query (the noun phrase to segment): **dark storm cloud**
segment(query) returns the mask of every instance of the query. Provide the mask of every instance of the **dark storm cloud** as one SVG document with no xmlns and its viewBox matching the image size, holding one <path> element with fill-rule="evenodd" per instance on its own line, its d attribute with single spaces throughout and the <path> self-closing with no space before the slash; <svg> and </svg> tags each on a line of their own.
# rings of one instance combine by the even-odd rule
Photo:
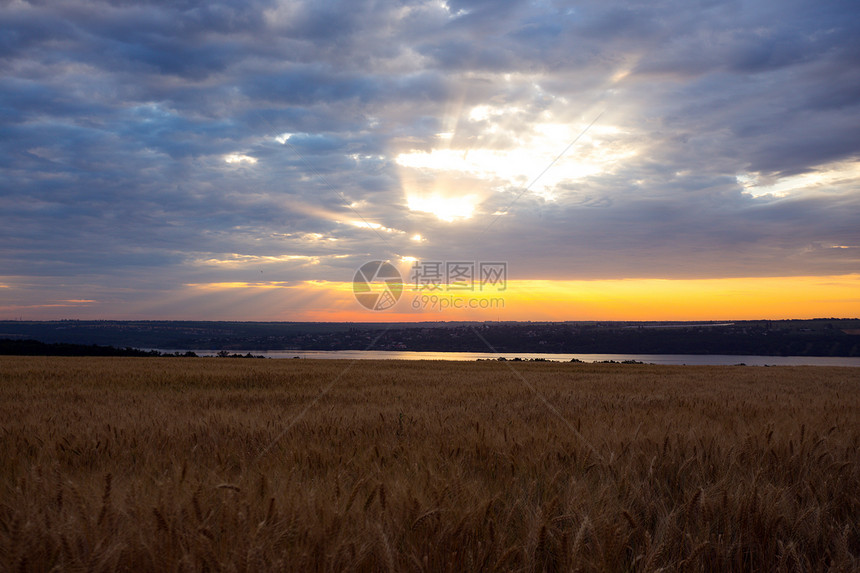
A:
<svg viewBox="0 0 860 573">
<path fill-rule="evenodd" d="M 155 284 L 173 287 L 191 282 L 236 280 L 252 266 L 285 280 L 349 280 L 352 269 L 368 257 L 507 258 L 522 278 L 701 277 L 857 272 L 853 251 L 832 246 L 860 244 L 856 161 L 860 152 L 860 19 L 852 2 L 601 2 L 452 1 L 446 2 L 106 2 L 75 0 L 59 3 L 9 2 L 0 12 L 0 284 L 41 276 L 73 286 Z M 557 183 L 552 200 L 541 197 L 518 188 L 547 165 L 521 165 L 521 181 L 404 169 L 396 163 L 397 154 L 450 147 L 465 156 L 478 150 L 512 150 L 535 140 L 540 121 L 581 126 L 606 109 L 597 126 L 618 126 L 619 135 L 602 135 L 602 150 L 635 150 L 602 172 Z M 463 194 L 482 194 L 473 219 L 449 223 L 407 208 L 408 177 L 457 181 Z M 755 197 L 740 184 L 738 175 L 765 186 L 819 171 L 827 183 L 788 195 Z M 600 152 L 583 139 L 568 155 Z M 469 115 L 474 106 L 490 106 L 489 116 Z M 495 211 L 511 209 L 486 231 Z M 422 244 L 409 240 L 417 232 L 427 239 Z"/>
</svg>

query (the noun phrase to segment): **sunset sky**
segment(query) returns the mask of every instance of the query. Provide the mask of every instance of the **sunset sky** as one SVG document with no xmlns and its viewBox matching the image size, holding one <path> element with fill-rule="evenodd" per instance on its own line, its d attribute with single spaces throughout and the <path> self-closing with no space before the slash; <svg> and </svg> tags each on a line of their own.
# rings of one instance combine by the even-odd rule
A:
<svg viewBox="0 0 860 573">
<path fill-rule="evenodd" d="M 421 320 L 702 320 L 860 316 L 860 11 L 852 1 L 507 1 L 489 0 L 140 2 L 73 0 L 46 3 L 9 0 L 0 7 L 0 319 L 134 319 L 388 321 Z M 460 290 L 445 282 L 415 291 L 412 269 L 433 263 L 506 263 L 506 285 Z M 399 300 L 390 310 L 368 311 L 352 295 L 355 270 L 373 260 L 391 261 L 407 283 Z M 422 307 L 431 296 L 480 308 Z"/>
</svg>

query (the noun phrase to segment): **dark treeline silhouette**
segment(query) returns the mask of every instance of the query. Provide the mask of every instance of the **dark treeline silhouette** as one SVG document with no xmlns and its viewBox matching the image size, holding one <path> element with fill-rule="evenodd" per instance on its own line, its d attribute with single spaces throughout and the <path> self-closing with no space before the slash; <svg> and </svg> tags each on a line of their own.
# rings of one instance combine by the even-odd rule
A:
<svg viewBox="0 0 860 573">
<path fill-rule="evenodd" d="M 196 353 L 190 351 L 183 353 L 164 353 L 154 350 L 147 351 L 133 348 L 116 348 L 111 346 L 83 345 L 67 343 L 54 343 L 50 344 L 32 340 L 0 339 L 0 355 L 39 356 L 97 356 L 120 357 L 171 357 L 175 356 L 196 357 Z"/>
</svg>

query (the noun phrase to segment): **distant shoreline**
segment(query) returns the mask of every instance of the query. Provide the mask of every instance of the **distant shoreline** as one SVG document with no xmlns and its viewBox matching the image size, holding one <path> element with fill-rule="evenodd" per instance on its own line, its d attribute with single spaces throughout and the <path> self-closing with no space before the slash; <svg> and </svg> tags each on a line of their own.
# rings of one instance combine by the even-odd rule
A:
<svg viewBox="0 0 860 573">
<path fill-rule="evenodd" d="M 709 321 L 540 322 L 320 323 L 179 321 L 50 321 L 44 322 L 0 321 L 0 339 L 39 341 L 46 344 L 96 345 L 128 350 L 177 348 L 192 352 L 205 351 L 236 353 L 271 351 L 360 351 L 475 352 L 545 354 L 622 354 L 650 355 L 659 354 L 758 356 L 821 356 L 860 357 L 860 319 L 819 318 L 807 320 Z"/>
<path fill-rule="evenodd" d="M 727 355 L 633 354 L 583 354 L 575 355 L 526 353 L 371 351 L 297 351 L 293 350 L 271 351 L 243 350 L 235 352 L 206 350 L 182 350 L 118 348 L 108 346 L 61 344 L 46 344 L 31 340 L 26 341 L 0 340 L 0 356 L 121 357 L 168 358 L 246 358 L 283 360 L 296 358 L 315 360 L 375 360 L 424 362 L 428 361 L 491 362 L 499 361 L 524 362 L 561 362 L 591 364 L 609 363 L 623 364 L 711 366 L 799 366 L 860 367 L 860 357 L 826 357 Z"/>
</svg>

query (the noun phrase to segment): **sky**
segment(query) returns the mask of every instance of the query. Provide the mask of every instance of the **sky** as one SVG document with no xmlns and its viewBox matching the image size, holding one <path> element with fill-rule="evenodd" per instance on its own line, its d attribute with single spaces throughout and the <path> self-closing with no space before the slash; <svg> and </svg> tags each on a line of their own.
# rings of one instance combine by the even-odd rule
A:
<svg viewBox="0 0 860 573">
<path fill-rule="evenodd" d="M 854 1 L 594 1 L 410 0 L 165 2 L 73 0 L 42 2 L 4 0 L 0 13 L 0 319 L 135 319 L 385 321 L 416 320 L 707 320 L 860 316 L 860 34 L 860 10 Z M 403 290 L 370 275 L 367 289 L 400 296 L 390 309 L 366 309 L 354 296 L 357 270 L 370 261 L 387 261 L 401 273 Z M 483 281 L 479 268 L 504 263 L 504 280 Z M 469 282 L 444 270 L 473 269 Z"/>
</svg>

